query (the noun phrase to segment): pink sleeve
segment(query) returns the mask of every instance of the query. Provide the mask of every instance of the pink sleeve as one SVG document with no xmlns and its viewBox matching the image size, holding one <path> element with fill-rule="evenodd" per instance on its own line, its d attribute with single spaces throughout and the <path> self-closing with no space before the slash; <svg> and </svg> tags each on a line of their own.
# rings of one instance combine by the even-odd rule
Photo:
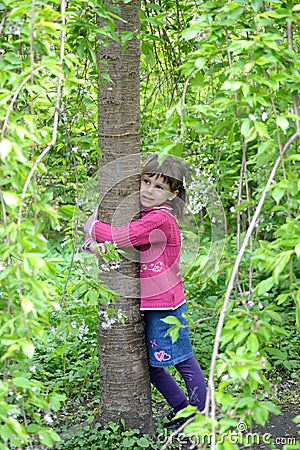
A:
<svg viewBox="0 0 300 450">
<path fill-rule="evenodd" d="M 168 225 L 170 218 L 169 214 L 161 211 L 152 211 L 140 219 L 123 226 L 116 227 L 105 224 L 100 221 L 95 222 L 90 234 L 94 238 L 99 242 L 106 242 L 104 241 L 114 242 L 118 248 L 122 248 L 136 246 L 140 246 L 146 244 L 166 241 L 168 232 L 170 231 L 170 224 Z"/>
</svg>

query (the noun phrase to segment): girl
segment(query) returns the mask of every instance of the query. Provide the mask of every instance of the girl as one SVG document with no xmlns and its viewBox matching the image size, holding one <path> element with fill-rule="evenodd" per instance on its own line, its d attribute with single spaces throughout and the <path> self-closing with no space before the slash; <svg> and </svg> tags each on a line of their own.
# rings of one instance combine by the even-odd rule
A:
<svg viewBox="0 0 300 450">
<path fill-rule="evenodd" d="M 166 334 L 170 326 L 162 321 L 168 316 L 174 316 L 184 325 L 188 325 L 182 315 L 186 310 L 186 302 L 184 294 L 179 264 L 181 244 L 179 228 L 173 212 L 180 218 L 182 214 L 186 196 L 185 175 L 186 171 L 185 167 L 179 159 L 169 156 L 160 165 L 156 154 L 148 160 L 142 170 L 140 192 L 140 202 L 142 207 L 141 218 L 123 226 L 113 227 L 98 220 L 93 216 L 86 223 L 84 229 L 88 234 L 88 238 L 84 244 L 83 249 L 89 252 L 89 246 L 93 247 L 94 243 L 114 242 L 118 248 L 134 246 L 140 249 L 140 275 L 141 295 L 140 308 L 144 313 L 146 328 L 146 339 L 148 350 L 150 379 L 153 385 L 160 391 L 172 408 L 172 413 L 168 416 L 169 421 L 165 426 L 171 430 L 183 424 L 184 419 L 171 420 L 175 414 L 188 405 L 187 397 L 170 374 L 165 368 L 169 366 L 175 366 L 183 378 L 187 389 L 190 404 L 197 407 L 199 411 L 203 411 L 205 406 L 206 392 L 206 386 L 202 372 L 194 357 L 187 327 L 180 328 L 178 339 L 174 344 L 169 335 Z"/>
</svg>

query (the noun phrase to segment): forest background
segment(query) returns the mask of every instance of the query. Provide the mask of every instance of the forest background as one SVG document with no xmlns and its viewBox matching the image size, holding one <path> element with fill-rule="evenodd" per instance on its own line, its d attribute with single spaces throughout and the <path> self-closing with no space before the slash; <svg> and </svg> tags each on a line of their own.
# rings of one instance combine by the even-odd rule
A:
<svg viewBox="0 0 300 450">
<path fill-rule="evenodd" d="M 300 73 L 299 42 L 300 5 L 292 1 L 179 1 L 158 0 L 151 3 L 143 0 L 141 7 L 141 152 L 152 151 L 184 157 L 219 195 L 225 213 L 227 226 L 225 247 L 215 272 L 208 279 L 200 280 L 210 251 L 210 217 L 201 188 L 194 212 L 201 234 L 199 253 L 193 267 L 184 279 L 195 353 L 208 379 L 219 316 L 225 318 L 213 380 L 215 384 L 214 401 L 218 412 L 216 420 L 199 418 L 189 425 L 190 432 L 200 435 L 213 429 L 218 436 L 240 423 L 265 425 L 270 413 L 279 413 L 279 404 L 293 402 L 298 379 L 300 307 L 299 139 L 300 135 L 299 96 Z M 99 42 L 105 44 L 107 36 L 120 39 L 125 48 L 133 34 L 114 35 L 114 20 L 118 20 L 118 9 L 109 14 L 101 1 L 5 1 L 0 2 L 1 17 L 0 106 L 1 119 L 0 168 L 1 195 L 0 256 L 0 345 L 1 367 L 0 396 L 0 449 L 32 448 L 39 443 L 57 448 L 161 448 L 148 437 L 141 437 L 133 431 L 122 433 L 120 425 L 113 425 L 101 434 L 90 427 L 98 413 L 99 385 L 97 353 L 97 306 L 99 297 L 105 302 L 111 296 L 106 289 L 86 277 L 75 262 L 72 218 L 79 204 L 81 189 L 98 169 L 97 105 L 98 77 L 96 52 Z M 76 421 L 86 424 L 78 437 L 61 445 L 59 433 Z M 293 393 L 276 394 L 276 386 L 286 378 Z M 236 449 L 238 445 L 229 441 L 214 445 L 219 449 Z M 163 399 L 154 391 L 155 407 L 159 412 Z M 96 15 L 108 19 L 106 27 L 97 26 Z M 103 82 L 110 82 L 104 71 L 101 75 Z M 298 448 L 296 443 L 285 448 Z"/>
</svg>

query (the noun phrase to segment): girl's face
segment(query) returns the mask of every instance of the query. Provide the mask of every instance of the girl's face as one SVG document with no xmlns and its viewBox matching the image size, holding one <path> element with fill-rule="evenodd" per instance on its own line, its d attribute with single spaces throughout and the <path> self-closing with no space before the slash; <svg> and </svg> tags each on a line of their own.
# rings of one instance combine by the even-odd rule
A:
<svg viewBox="0 0 300 450">
<path fill-rule="evenodd" d="M 147 174 L 143 174 L 141 180 L 140 196 L 140 200 L 143 206 L 147 208 L 152 207 L 160 206 L 167 201 L 173 200 L 176 196 L 178 192 L 171 192 L 169 184 L 164 179 L 161 175 L 151 177 Z"/>
</svg>

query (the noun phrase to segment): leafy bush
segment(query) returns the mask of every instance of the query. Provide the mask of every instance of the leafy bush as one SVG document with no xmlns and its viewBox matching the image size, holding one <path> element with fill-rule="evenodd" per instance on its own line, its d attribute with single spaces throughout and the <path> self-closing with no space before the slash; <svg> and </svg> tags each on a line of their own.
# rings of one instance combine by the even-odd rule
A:
<svg viewBox="0 0 300 450">
<path fill-rule="evenodd" d="M 110 423 L 103 429 L 101 429 L 101 424 L 96 424 L 93 428 L 89 425 L 84 426 L 81 430 L 77 430 L 76 434 L 69 437 L 65 436 L 64 442 L 56 444 L 54 448 L 58 450 L 63 449 L 91 449 L 89 450 L 125 449 L 129 448 L 136 449 L 159 449 L 160 447 L 156 442 L 147 435 L 141 436 L 139 430 L 122 431 L 121 427 L 114 423 Z"/>
</svg>

